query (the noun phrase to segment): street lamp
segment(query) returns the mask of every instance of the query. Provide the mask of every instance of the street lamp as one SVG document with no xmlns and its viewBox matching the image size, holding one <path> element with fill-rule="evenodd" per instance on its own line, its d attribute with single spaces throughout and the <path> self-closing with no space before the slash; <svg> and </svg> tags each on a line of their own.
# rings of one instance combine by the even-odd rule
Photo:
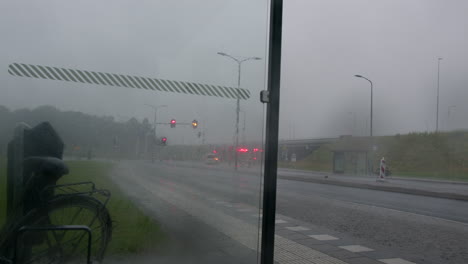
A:
<svg viewBox="0 0 468 264">
<path fill-rule="evenodd" d="M 237 92 L 236 113 L 236 117 L 235 138 L 235 170 L 237 170 L 238 164 L 238 155 L 237 150 L 239 143 L 239 123 L 240 101 L 240 93 L 241 71 L 241 64 L 246 61 L 253 60 L 260 60 L 262 59 L 258 57 L 238 58 L 230 55 L 223 52 L 219 52 L 216 54 L 227 57 L 235 61 L 238 65 L 238 83 L 237 88 L 238 88 Z"/>
<path fill-rule="evenodd" d="M 362 78 L 368 81 L 369 81 L 371 89 L 371 97 L 370 114 L 370 135 L 372 138 L 373 134 L 373 85 L 372 81 L 365 77 L 361 75 L 353 75 L 358 78 Z"/>
<path fill-rule="evenodd" d="M 438 58 L 438 65 L 437 82 L 437 102 L 436 119 L 436 132 L 438 132 L 439 118 L 439 94 L 440 76 L 440 61 L 444 58 Z"/>
</svg>

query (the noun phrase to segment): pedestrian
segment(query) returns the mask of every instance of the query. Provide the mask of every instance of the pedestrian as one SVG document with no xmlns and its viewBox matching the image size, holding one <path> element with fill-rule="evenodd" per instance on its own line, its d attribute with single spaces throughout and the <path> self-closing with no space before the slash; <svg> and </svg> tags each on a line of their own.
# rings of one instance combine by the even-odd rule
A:
<svg viewBox="0 0 468 264">
<path fill-rule="evenodd" d="M 379 179 L 378 180 L 384 181 L 386 177 L 386 162 L 383 156 L 382 159 L 381 158 L 380 162 Z"/>
</svg>

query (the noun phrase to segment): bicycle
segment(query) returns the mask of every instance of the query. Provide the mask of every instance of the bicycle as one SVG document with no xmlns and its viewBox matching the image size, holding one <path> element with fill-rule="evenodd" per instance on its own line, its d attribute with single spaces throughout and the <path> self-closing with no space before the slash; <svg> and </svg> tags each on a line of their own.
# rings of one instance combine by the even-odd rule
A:
<svg viewBox="0 0 468 264">
<path fill-rule="evenodd" d="M 25 160 L 25 167 L 30 169 L 26 173 L 31 175 L 27 181 L 21 203 L 17 211 L 19 216 L 11 217 L 0 232 L 0 262 L 13 263 L 73 263 L 85 258 L 88 263 L 101 262 L 104 256 L 108 244 L 112 236 L 112 220 L 106 207 L 111 195 L 109 191 L 96 188 L 93 182 L 81 182 L 68 184 L 56 185 L 57 180 L 68 173 L 68 169 L 61 159 L 47 157 L 30 157 Z"/>
</svg>

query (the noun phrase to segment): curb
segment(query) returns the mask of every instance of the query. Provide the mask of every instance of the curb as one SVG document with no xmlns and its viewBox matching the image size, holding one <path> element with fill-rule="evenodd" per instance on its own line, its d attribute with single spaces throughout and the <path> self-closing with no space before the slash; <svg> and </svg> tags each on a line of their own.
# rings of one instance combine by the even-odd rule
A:
<svg viewBox="0 0 468 264">
<path fill-rule="evenodd" d="M 468 185 L 468 181 L 457 181 L 438 179 L 423 178 L 411 177 L 407 177 L 396 175 L 390 175 L 392 176 L 387 176 L 387 178 L 392 179 L 404 181 L 419 182 L 438 183 L 449 184 L 464 185 Z M 322 175 L 333 175 L 335 174 L 330 172 L 316 171 L 302 170 L 298 169 L 286 168 L 280 168 L 279 166 L 278 170 L 282 170 L 287 171 L 301 173 L 310 173 Z M 339 176 L 343 176 L 343 174 L 339 174 Z M 372 176 L 377 177 L 377 174 Z M 349 176 L 353 176 L 355 175 L 351 175 Z"/>
<path fill-rule="evenodd" d="M 299 181 L 306 182 L 316 183 L 321 184 L 327 184 L 339 186 L 356 188 L 363 189 L 375 190 L 400 193 L 414 195 L 425 196 L 429 197 L 442 198 L 455 200 L 468 201 L 468 194 L 466 195 L 454 193 L 440 192 L 430 191 L 419 189 L 414 189 L 401 187 L 391 186 L 380 186 L 371 184 L 340 181 L 329 179 L 322 179 L 306 177 L 298 176 L 285 176 L 278 173 L 277 177 L 278 179 Z M 174 165 L 187 168 L 207 168 L 202 165 L 200 166 L 192 166 L 195 164 L 174 164 Z M 240 172 L 253 175 L 258 175 L 258 173 L 251 171 L 240 171 Z M 213 167 L 210 169 L 216 169 L 221 171 L 225 171 L 218 167 Z"/>
<path fill-rule="evenodd" d="M 336 185 L 338 186 L 351 187 L 355 188 L 376 190 L 416 195 L 432 197 L 450 199 L 457 200 L 468 201 L 468 195 L 457 194 L 455 193 L 437 192 L 418 189 L 414 189 L 392 186 L 378 186 L 370 184 L 347 182 L 340 181 L 320 179 L 306 178 L 298 176 L 286 176 L 278 175 L 278 178 L 287 180 L 291 180 L 324 184 Z"/>
</svg>

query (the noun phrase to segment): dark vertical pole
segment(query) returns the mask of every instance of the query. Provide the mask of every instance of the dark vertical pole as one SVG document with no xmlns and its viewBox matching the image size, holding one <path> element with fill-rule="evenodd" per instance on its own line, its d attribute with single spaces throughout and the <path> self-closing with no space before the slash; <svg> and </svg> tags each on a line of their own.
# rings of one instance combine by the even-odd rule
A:
<svg viewBox="0 0 468 264">
<path fill-rule="evenodd" d="M 238 92 L 237 96 L 236 109 L 236 121 L 235 144 L 235 160 L 234 165 L 236 172 L 238 169 L 238 151 L 237 151 L 239 143 L 239 124 L 240 104 L 240 91 L 241 71 L 241 61 L 237 61 L 238 65 L 238 88 L 237 92 Z"/>
<path fill-rule="evenodd" d="M 371 103 L 370 120 L 370 136 L 372 139 L 373 133 L 373 85 L 372 81 L 369 80 L 369 81 L 371 85 Z"/>
<path fill-rule="evenodd" d="M 438 65 L 437 82 L 437 95 L 436 118 L 436 130 L 434 131 L 438 132 L 439 118 L 439 96 L 440 78 L 440 62 L 442 59 L 443 58 L 438 58 Z"/>
<path fill-rule="evenodd" d="M 265 160 L 265 176 L 263 192 L 263 211 L 262 226 L 261 249 L 261 264 L 274 264 L 274 246 L 275 224 L 276 199 L 277 179 L 278 140 L 279 122 L 280 87 L 281 65 L 282 23 L 283 0 L 271 0 L 270 5 L 269 47 L 268 72 L 268 79 L 269 101 L 267 105 L 266 125 Z"/>
</svg>

